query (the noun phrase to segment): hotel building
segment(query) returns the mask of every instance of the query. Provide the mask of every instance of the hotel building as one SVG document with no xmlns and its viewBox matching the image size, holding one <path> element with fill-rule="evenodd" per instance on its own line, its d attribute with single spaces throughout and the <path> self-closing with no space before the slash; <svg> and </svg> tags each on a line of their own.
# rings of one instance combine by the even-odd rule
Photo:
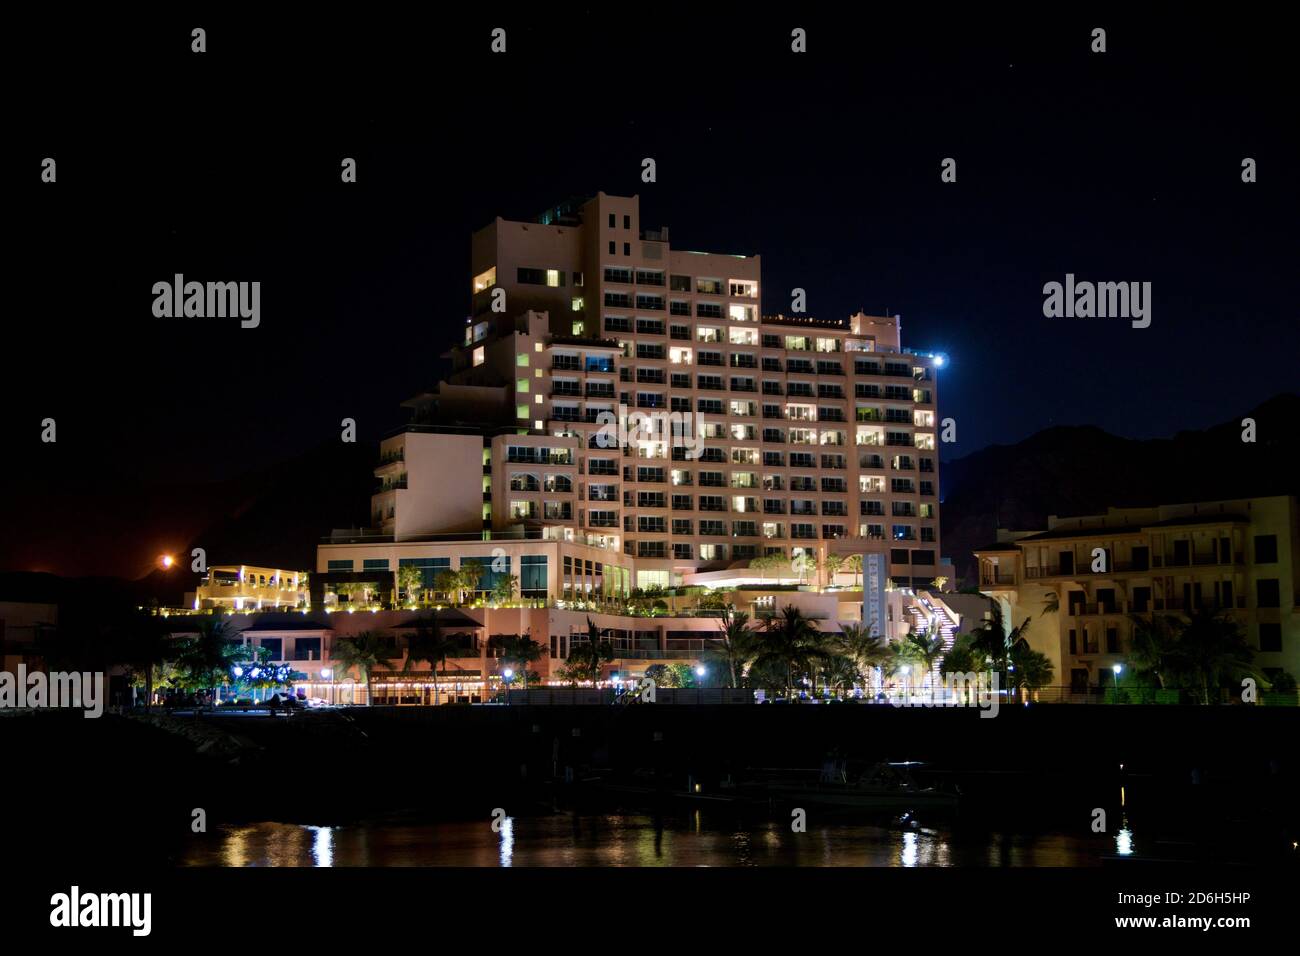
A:
<svg viewBox="0 0 1300 956">
<path fill-rule="evenodd" d="M 1008 621 L 1032 620 L 1027 636 L 1034 649 L 1050 656 L 1056 669 L 1056 682 L 1080 691 L 1112 682 L 1114 665 L 1124 666 L 1132 635 L 1133 615 L 1175 614 L 1184 616 L 1204 608 L 1232 615 L 1255 652 L 1255 664 L 1266 674 L 1283 670 L 1300 675 L 1300 582 L 1297 561 L 1297 503 L 1295 497 L 1267 497 L 1125 509 L 1111 508 L 1103 515 L 1063 518 L 1050 516 L 1046 531 L 999 534 L 1000 543 L 976 550 L 981 591 L 1002 602 Z"/>
<path fill-rule="evenodd" d="M 485 568 L 476 588 L 484 597 L 504 578 L 518 578 L 518 597 L 539 606 L 620 609 L 635 589 L 663 589 L 853 584 L 853 573 L 825 574 L 828 555 L 883 554 L 896 585 L 925 586 L 940 573 L 936 356 L 903 350 L 899 317 L 855 315 L 840 321 L 761 314 L 762 277 L 759 257 L 686 251 L 671 247 L 668 230 L 642 228 L 638 198 L 601 195 L 563 205 L 528 223 L 498 219 L 472 236 L 471 315 L 449 353 L 452 371 L 434 390 L 409 398 L 410 423 L 381 442 L 371 527 L 337 532 L 319 548 L 312 603 L 348 604 L 366 584 L 393 591 L 402 564 L 420 568 L 425 589 L 469 560 Z M 833 597 L 822 615 L 829 621 L 861 619 L 861 595 Z M 815 559 L 818 570 L 764 567 L 773 555 Z M 788 600 L 769 594 L 753 610 Z M 656 425 L 636 428 L 637 416 L 653 416 Z"/>
<path fill-rule="evenodd" d="M 309 597 L 306 572 L 244 565 L 211 566 L 187 604 L 196 610 L 217 609 L 238 611 L 272 609 L 293 609 L 307 606 Z"/>
</svg>

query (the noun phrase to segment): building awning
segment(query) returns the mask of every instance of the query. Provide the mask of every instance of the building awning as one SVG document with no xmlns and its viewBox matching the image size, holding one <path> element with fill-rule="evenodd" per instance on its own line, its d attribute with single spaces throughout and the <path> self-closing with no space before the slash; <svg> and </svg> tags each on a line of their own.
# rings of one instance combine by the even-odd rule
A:
<svg viewBox="0 0 1300 956">
<path fill-rule="evenodd" d="M 391 629 L 401 629 L 414 628 L 436 616 L 439 627 L 444 630 L 459 628 L 482 628 L 483 624 L 458 609 L 447 608 L 439 611 L 430 611 L 413 616 L 409 620 L 391 625 Z"/>
</svg>

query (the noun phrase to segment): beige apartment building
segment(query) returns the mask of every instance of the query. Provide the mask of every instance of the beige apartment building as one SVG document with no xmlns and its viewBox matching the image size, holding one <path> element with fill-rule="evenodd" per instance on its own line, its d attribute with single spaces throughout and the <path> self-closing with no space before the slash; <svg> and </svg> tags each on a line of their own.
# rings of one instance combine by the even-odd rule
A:
<svg viewBox="0 0 1300 956">
<path fill-rule="evenodd" d="M 1032 620 L 1027 637 L 1034 648 L 1052 658 L 1059 682 L 1080 690 L 1110 683 L 1116 664 L 1123 669 L 1134 626 L 1132 615 L 1189 614 L 1202 607 L 1233 615 L 1256 654 L 1255 663 L 1265 673 L 1284 671 L 1300 676 L 1300 581 L 1297 560 L 1297 503 L 1295 497 L 1269 497 L 1109 510 L 1103 515 L 1062 518 L 1051 516 L 1044 532 L 1000 532 L 1000 543 L 977 550 L 981 590 L 1002 602 L 1009 621 Z"/>
<path fill-rule="evenodd" d="M 410 398 L 411 423 L 382 442 L 370 528 L 339 533 L 317 553 L 322 581 L 395 573 L 402 563 L 418 564 L 428 581 L 467 558 L 490 561 L 483 591 L 501 574 L 516 575 L 524 597 L 558 601 L 585 596 L 615 602 L 637 587 L 725 586 L 730 578 L 753 577 L 749 562 L 769 555 L 814 556 L 823 568 L 828 554 L 883 553 L 896 584 L 925 586 L 940 573 L 936 356 L 903 350 L 899 317 L 857 315 L 841 320 L 762 315 L 759 257 L 674 250 L 666 229 L 643 229 L 638 198 L 600 195 L 523 222 L 498 219 L 472 237 L 472 314 L 450 354 L 454 370 L 435 390 Z"/>
</svg>

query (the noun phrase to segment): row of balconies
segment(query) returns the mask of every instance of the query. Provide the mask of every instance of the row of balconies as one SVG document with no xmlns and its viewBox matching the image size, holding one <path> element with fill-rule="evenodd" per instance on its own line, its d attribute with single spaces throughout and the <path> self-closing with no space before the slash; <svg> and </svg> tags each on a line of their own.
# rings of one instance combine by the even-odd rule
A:
<svg viewBox="0 0 1300 956">
<path fill-rule="evenodd" d="M 1181 597 L 1153 598 L 1147 601 L 1081 602 L 1067 604 L 1067 616 L 1073 617 L 1090 616 L 1118 616 L 1133 613 L 1149 613 L 1153 611 L 1186 611 L 1205 610 L 1209 611 L 1242 610 L 1247 608 L 1246 596 L 1235 596 L 1229 604 L 1209 598 L 1199 600 L 1185 600 Z"/>
<path fill-rule="evenodd" d="M 512 520 L 533 520 L 538 519 L 571 521 L 573 517 L 572 505 L 567 502 L 560 503 L 552 502 L 544 502 L 540 509 L 536 501 L 511 503 L 508 514 Z"/>
<path fill-rule="evenodd" d="M 577 397 L 613 399 L 616 395 L 616 390 L 612 384 L 586 383 L 585 389 L 581 383 L 559 382 L 552 382 L 551 397 Z"/>
<path fill-rule="evenodd" d="M 690 495 L 681 493 L 678 489 L 719 489 L 732 491 L 739 495 L 749 492 L 759 495 L 780 494 L 779 498 L 765 499 L 774 503 L 790 501 L 792 496 L 809 495 L 818 501 L 834 496 L 852 496 L 845 498 L 830 498 L 836 501 L 850 501 L 857 499 L 861 516 L 885 516 L 884 503 L 875 498 L 861 498 L 865 494 L 880 495 L 887 493 L 879 490 L 852 494 L 847 488 L 836 490 L 824 488 L 819 490 L 813 485 L 785 488 L 778 485 L 744 483 L 735 485 L 711 479 L 695 484 L 688 481 L 672 482 L 672 491 L 635 491 L 626 488 L 621 495 L 625 505 L 631 507 L 633 501 L 642 501 L 641 507 L 665 507 L 662 503 L 657 505 L 644 502 L 668 500 L 662 497 L 669 493 L 675 498 L 689 499 Z M 928 520 L 936 517 L 934 505 L 926 502 L 899 499 L 905 496 L 909 499 L 928 496 L 905 491 L 893 491 L 888 494 L 891 514 L 897 517 L 914 517 Z M 607 497 L 586 499 L 594 501 L 617 501 L 617 492 L 606 492 Z M 634 493 L 643 497 L 636 499 L 631 497 Z"/>
<path fill-rule="evenodd" d="M 685 414 L 695 412 L 726 418 L 759 418 L 759 406 L 755 403 L 735 400 L 729 405 L 720 399 L 699 399 L 693 402 L 690 398 L 670 394 L 637 392 L 635 402 L 637 407 L 657 409 L 667 408 L 676 413 Z M 768 420 L 783 420 L 813 424 L 822 421 L 844 423 L 850 420 L 843 407 L 822 405 L 811 408 L 795 403 L 785 406 L 764 403 L 761 408 L 761 418 Z M 593 391 L 584 396 L 574 391 L 556 391 L 557 386 L 552 389 L 551 417 L 594 422 L 604 409 L 587 409 L 587 415 L 581 415 L 579 407 L 555 404 L 554 399 L 560 398 L 613 400 L 616 396 L 612 390 Z M 857 423 L 876 423 L 899 425 L 909 428 L 932 428 L 932 423 L 920 421 L 911 413 L 902 412 L 895 416 L 880 416 L 875 410 L 856 408 L 852 420 Z M 913 439 L 910 432 L 896 432 L 890 444 L 912 444 Z M 625 392 L 617 396 L 621 404 L 633 405 L 633 393 Z M 702 385 L 702 390 L 727 391 L 724 386 Z M 817 402 L 836 401 L 828 398 L 811 398 Z M 733 387 L 732 391 L 748 392 L 753 390 Z M 879 439 L 868 443 L 879 444 Z"/>
<path fill-rule="evenodd" d="M 529 476 L 513 476 L 509 481 L 509 491 L 516 493 L 573 493 L 575 489 L 572 479 L 565 477 L 560 477 L 553 480 L 539 481 Z"/>
<path fill-rule="evenodd" d="M 783 367 L 780 360 L 766 356 L 756 357 L 749 353 L 695 352 L 692 362 L 675 361 L 665 352 L 644 349 L 624 356 L 629 361 L 671 362 L 675 364 L 692 364 L 698 367 L 719 367 L 748 368 L 776 374 L 845 377 L 847 372 L 841 363 L 833 361 L 813 361 L 787 358 Z M 885 385 L 883 395 L 874 387 L 871 392 L 863 392 L 857 397 L 880 397 L 887 400 L 906 401 L 919 400 L 916 389 Z M 877 368 L 857 364 L 852 372 L 853 377 L 882 375 L 919 380 L 911 372 L 885 373 Z M 583 363 L 574 356 L 553 356 L 551 368 L 558 371 L 583 371 Z M 615 369 L 614 359 L 588 359 L 585 371 L 612 374 Z M 922 397 L 928 405 L 932 396 L 923 392 Z M 712 340 L 701 340 L 703 344 L 723 344 Z M 664 334 L 660 332 L 648 333 L 638 328 L 638 334 Z M 630 326 L 616 331 L 627 333 L 632 331 Z M 633 341 L 629 346 L 635 350 L 639 345 Z"/>
<path fill-rule="evenodd" d="M 1093 572 L 1090 560 L 1082 560 L 1073 568 L 1055 565 L 1025 567 L 1025 576 L 1030 579 L 1057 577 L 1103 576 L 1111 574 L 1126 573 L 1147 574 L 1157 570 L 1191 567 L 1217 567 L 1244 564 L 1244 554 L 1236 552 L 1232 561 L 1222 560 L 1214 554 L 1190 554 L 1186 556 L 1153 556 L 1149 562 L 1113 562 L 1106 571 Z"/>
<path fill-rule="evenodd" d="M 688 457 L 686 449 L 673 448 L 670 457 L 659 453 L 640 453 L 634 456 L 629 453 L 629 449 L 603 449 L 593 446 L 593 450 L 599 450 L 621 457 L 634 457 L 638 460 L 670 460 L 674 462 L 691 462 L 697 465 L 730 465 L 734 467 L 753 467 L 790 469 L 817 468 L 817 459 L 815 455 L 793 452 L 789 453 L 788 465 L 770 456 L 785 454 L 783 452 L 763 452 L 761 463 L 730 463 L 723 449 L 706 447 L 696 458 Z M 928 459 L 922 459 L 918 466 L 907 456 L 895 456 L 887 465 L 882 455 L 864 454 L 858 458 L 858 468 L 868 470 L 919 471 L 923 473 L 935 473 L 933 464 L 927 464 Z M 617 463 L 597 464 L 598 460 L 581 462 L 580 472 L 593 476 L 617 476 L 619 472 Z M 824 455 L 821 466 L 838 469 L 846 468 L 843 455 Z M 893 485 L 894 490 L 900 493 L 911 493 L 907 485 Z M 624 468 L 624 475 L 627 480 L 636 480 L 630 468 Z M 892 479 L 898 482 L 910 479 Z"/>
<path fill-rule="evenodd" d="M 666 558 L 670 555 L 678 560 L 694 560 L 693 543 L 638 539 L 625 541 L 624 553 L 641 557 Z M 788 535 L 774 536 L 760 534 L 752 537 L 759 540 L 776 541 L 787 540 L 836 540 L 850 538 L 873 540 L 884 540 L 880 535 L 853 535 L 839 525 L 825 525 L 820 530 L 813 526 L 794 526 Z M 759 556 L 758 545 L 747 545 L 731 544 L 733 559 Z M 701 561 L 726 560 L 726 544 L 708 544 L 700 546 L 716 549 L 714 557 L 699 556 Z M 895 563 L 911 564 L 916 567 L 934 567 L 934 560 L 909 561 L 900 556 L 891 560 Z M 766 552 L 779 551 L 783 549 L 766 548 Z"/>
<path fill-rule="evenodd" d="M 547 449 L 517 448 L 508 451 L 506 457 L 507 463 L 536 464 L 547 465 L 570 466 L 574 464 L 574 457 L 571 449 Z"/>
</svg>

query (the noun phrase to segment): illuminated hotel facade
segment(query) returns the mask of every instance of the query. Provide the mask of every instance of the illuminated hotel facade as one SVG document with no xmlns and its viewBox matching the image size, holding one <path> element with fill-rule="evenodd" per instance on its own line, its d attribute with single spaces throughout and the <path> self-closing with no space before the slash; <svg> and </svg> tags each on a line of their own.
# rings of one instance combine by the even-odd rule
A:
<svg viewBox="0 0 1300 956">
<path fill-rule="evenodd" d="M 313 606 L 349 603 L 358 587 L 378 581 L 401 603 L 398 573 L 403 564 L 419 567 L 425 592 L 470 560 L 484 568 L 475 590 L 486 599 L 501 579 L 517 579 L 515 599 L 542 607 L 617 611 L 637 589 L 743 588 L 759 594 L 765 585 L 844 588 L 821 614 L 830 623 L 861 618 L 861 591 L 850 555 L 883 554 L 896 585 L 924 587 L 945 571 L 940 559 L 937 433 L 937 356 L 903 350 L 899 317 L 856 315 L 837 321 L 762 315 L 760 258 L 673 250 L 666 230 L 642 229 L 638 198 L 601 195 L 564 205 L 528 223 L 498 219 L 472 238 L 472 314 L 449 354 L 453 370 L 435 389 L 407 400 L 411 422 L 381 442 L 369 528 L 337 531 L 320 547 L 312 580 Z M 816 567 L 773 567 L 774 557 L 815 561 Z M 656 418 L 659 432 L 627 421 L 638 415 Z M 751 611 L 788 600 L 770 595 Z"/>
</svg>

